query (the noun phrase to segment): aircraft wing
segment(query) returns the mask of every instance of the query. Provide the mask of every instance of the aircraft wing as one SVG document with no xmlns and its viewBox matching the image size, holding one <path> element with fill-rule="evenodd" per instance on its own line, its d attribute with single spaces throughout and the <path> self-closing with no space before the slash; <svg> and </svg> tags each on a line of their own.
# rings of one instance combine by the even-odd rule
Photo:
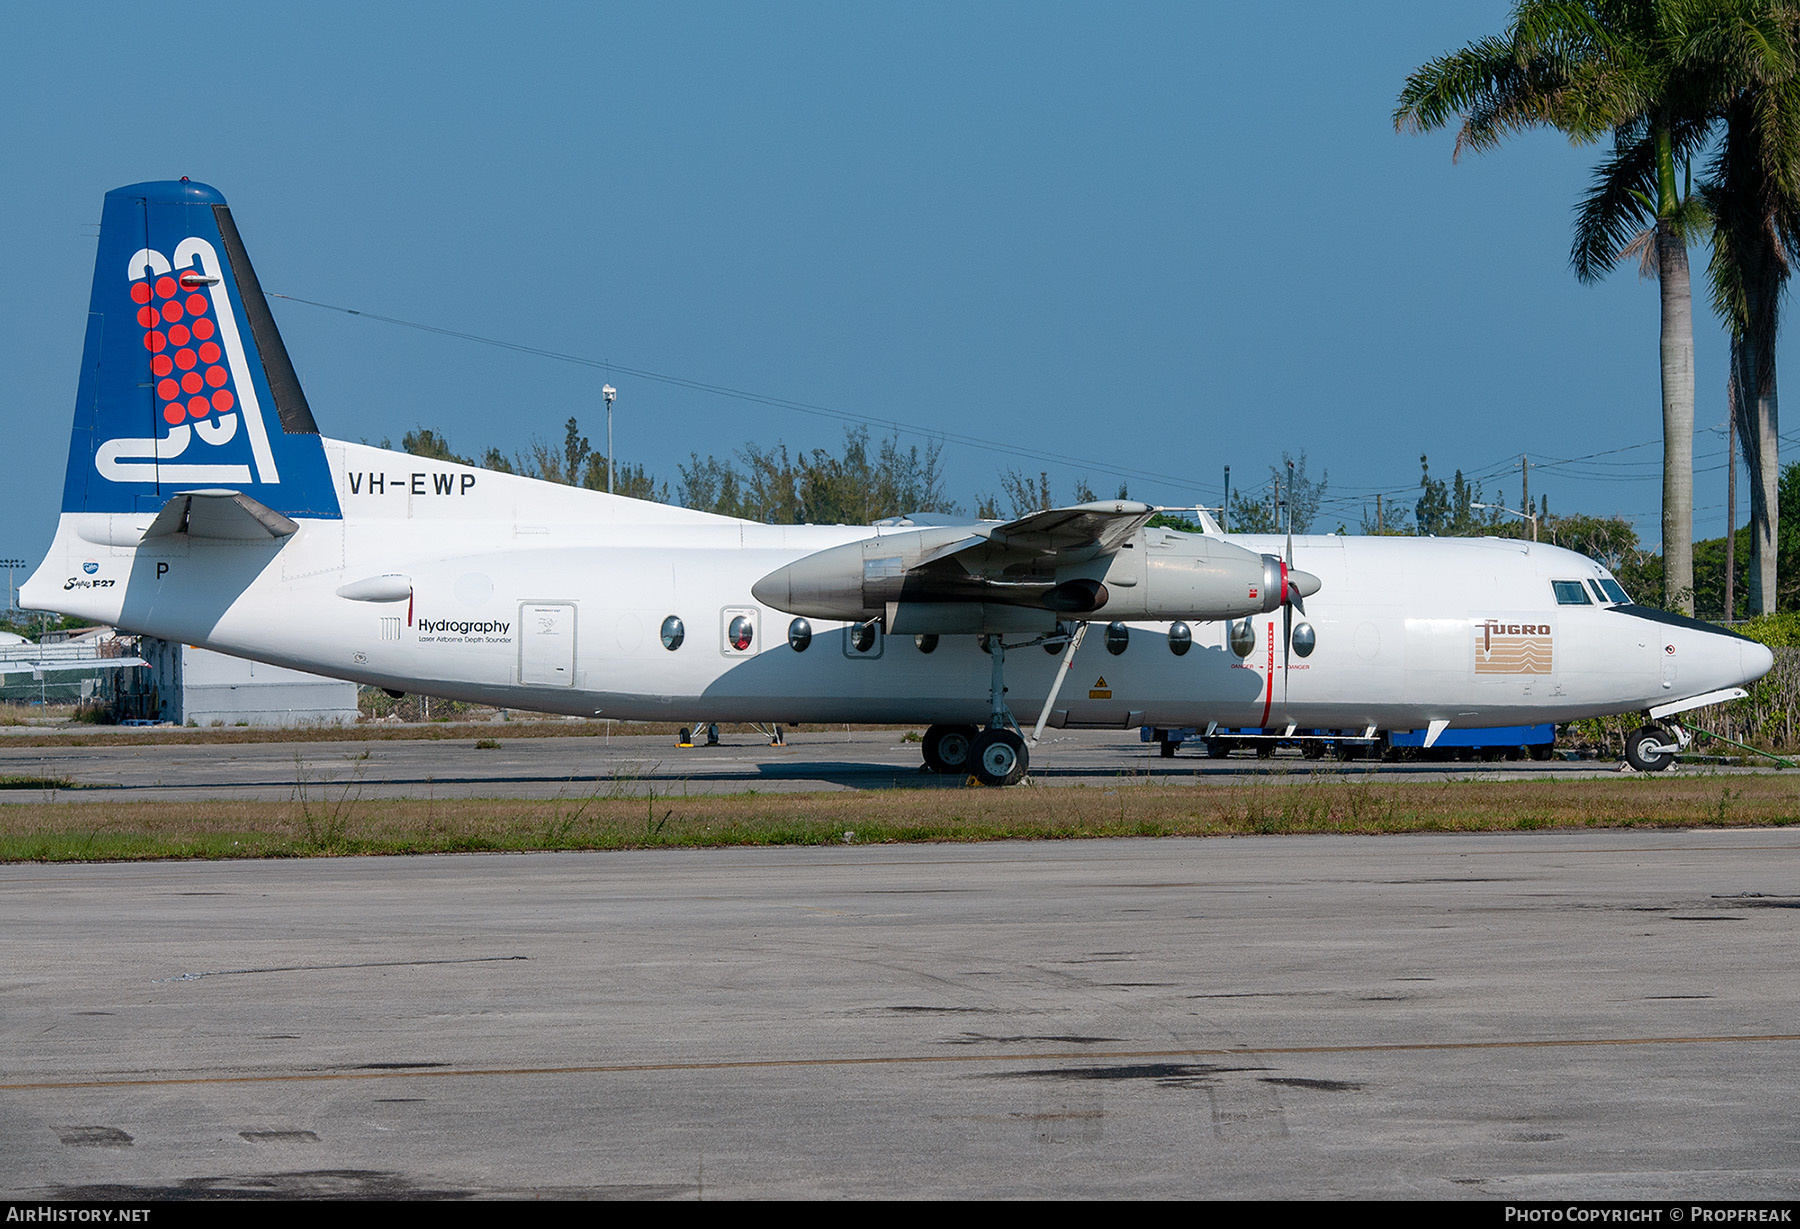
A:
<svg viewBox="0 0 1800 1229">
<path fill-rule="evenodd" d="M 1076 568 L 1118 552 L 1137 535 L 1156 510 L 1145 504 L 1120 499 L 1036 512 L 1009 522 L 924 528 L 845 544 L 803 558 L 766 576 L 752 588 L 757 599 L 778 609 L 820 617 L 862 620 L 887 611 L 890 604 L 966 605 L 969 610 L 944 626 L 973 620 L 983 627 L 988 616 L 979 608 L 992 602 L 1035 607 L 1042 611 L 1087 611 L 1104 602 L 1105 589 L 1096 579 L 1060 577 L 1059 569 Z"/>
<path fill-rule="evenodd" d="M 1002 567 L 1021 556 L 1034 557 L 1034 562 L 1054 564 L 1083 562 L 1115 552 L 1154 516 L 1155 509 L 1145 504 L 1117 499 L 1041 511 L 998 525 L 977 527 L 969 538 L 948 544 L 920 560 L 914 567 L 923 569 L 953 559 L 973 573 L 984 573 L 997 564 Z"/>
</svg>

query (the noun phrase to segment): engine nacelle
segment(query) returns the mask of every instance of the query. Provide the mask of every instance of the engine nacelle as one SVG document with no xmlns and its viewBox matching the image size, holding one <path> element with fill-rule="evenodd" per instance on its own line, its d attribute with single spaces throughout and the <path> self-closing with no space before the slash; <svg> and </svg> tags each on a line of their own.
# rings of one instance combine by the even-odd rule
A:
<svg viewBox="0 0 1800 1229">
<path fill-rule="evenodd" d="M 908 572 L 936 553 L 957 543 L 977 538 L 968 527 L 934 527 L 879 536 L 834 547 L 804 557 L 763 577 L 751 589 L 756 600 L 776 609 L 806 617 L 858 622 L 881 616 L 889 603 L 901 601 Z"/>
<path fill-rule="evenodd" d="M 1047 621 L 1024 611 L 1107 620 L 1202 621 L 1237 618 L 1277 610 L 1295 594 L 1310 596 L 1321 584 L 1312 574 L 1291 570 L 1277 557 L 1258 554 L 1215 537 L 1141 529 L 1111 554 L 1072 558 L 1063 553 L 998 550 L 967 527 L 933 527 L 909 532 L 886 534 L 814 553 L 775 571 L 753 585 L 753 596 L 767 606 L 805 617 L 857 622 L 909 612 L 901 622 L 943 632 L 1014 630 Z"/>
</svg>

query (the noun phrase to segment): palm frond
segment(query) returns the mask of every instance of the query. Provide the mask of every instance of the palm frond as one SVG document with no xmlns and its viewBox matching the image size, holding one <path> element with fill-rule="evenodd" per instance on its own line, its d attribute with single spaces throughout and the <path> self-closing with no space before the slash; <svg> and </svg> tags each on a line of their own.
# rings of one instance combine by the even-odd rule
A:
<svg viewBox="0 0 1800 1229">
<path fill-rule="evenodd" d="M 1655 141 L 1646 124 L 1639 124 L 1620 129 L 1612 154 L 1594 169 L 1590 189 L 1576 209 L 1575 234 L 1570 264 L 1580 281 L 1597 282 L 1619 262 L 1635 235 L 1648 227 L 1653 229 L 1656 218 Z"/>
</svg>

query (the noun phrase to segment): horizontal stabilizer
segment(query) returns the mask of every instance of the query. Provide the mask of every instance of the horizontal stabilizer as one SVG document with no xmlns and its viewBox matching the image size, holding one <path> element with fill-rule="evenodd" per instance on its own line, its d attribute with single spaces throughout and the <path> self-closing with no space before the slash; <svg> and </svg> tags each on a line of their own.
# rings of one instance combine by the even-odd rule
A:
<svg viewBox="0 0 1800 1229">
<path fill-rule="evenodd" d="M 144 534 L 144 541 L 184 534 L 195 539 L 250 542 L 265 542 L 290 536 L 299 529 L 295 521 L 240 492 L 229 490 L 202 490 L 179 494 L 168 500 Z"/>
</svg>

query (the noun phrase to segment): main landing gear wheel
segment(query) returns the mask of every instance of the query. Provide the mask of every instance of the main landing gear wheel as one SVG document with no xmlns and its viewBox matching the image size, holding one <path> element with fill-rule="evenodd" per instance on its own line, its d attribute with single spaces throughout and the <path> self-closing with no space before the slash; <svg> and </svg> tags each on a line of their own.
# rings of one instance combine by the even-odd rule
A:
<svg viewBox="0 0 1800 1229">
<path fill-rule="evenodd" d="M 926 765 L 931 771 L 942 774 L 962 774 L 970 771 L 972 746 L 979 732 L 975 726 L 946 725 L 931 725 L 923 737 L 922 748 Z"/>
<path fill-rule="evenodd" d="M 977 735 L 972 745 L 970 758 L 973 775 L 985 786 L 1010 786 L 1022 780 L 1028 768 L 1028 752 L 1022 736 L 1007 728 L 990 728 Z"/>
<path fill-rule="evenodd" d="M 1674 760 L 1673 739 L 1658 726 L 1644 726 L 1633 732 L 1627 739 L 1625 745 L 1625 758 L 1632 768 L 1642 772 L 1658 772 L 1670 767 Z"/>
</svg>

